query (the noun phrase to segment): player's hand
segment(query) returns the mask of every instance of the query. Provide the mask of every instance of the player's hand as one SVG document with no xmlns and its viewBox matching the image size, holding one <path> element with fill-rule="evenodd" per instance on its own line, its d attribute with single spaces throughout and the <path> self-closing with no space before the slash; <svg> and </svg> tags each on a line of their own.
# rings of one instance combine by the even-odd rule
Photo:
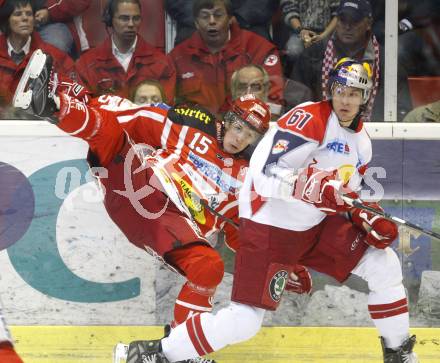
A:
<svg viewBox="0 0 440 363">
<path fill-rule="evenodd" d="M 300 294 L 309 294 L 312 289 L 312 279 L 310 274 L 308 270 L 305 266 L 299 265 L 295 265 L 293 272 L 289 275 L 285 290 L 295 293 Z"/>
<path fill-rule="evenodd" d="M 398 229 L 395 223 L 386 219 L 359 208 L 353 208 L 350 212 L 353 223 L 362 228 L 367 232 L 365 240 L 368 244 L 380 249 L 383 249 L 389 246 L 398 236 Z M 364 204 L 380 211 L 384 211 L 383 210 L 378 203 L 364 202 Z"/>
<path fill-rule="evenodd" d="M 330 215 L 342 212 L 346 212 L 351 209 L 352 205 L 341 197 L 344 195 L 352 199 L 357 199 L 359 196 L 348 187 L 344 186 L 343 182 L 339 180 L 337 170 L 329 171 L 322 170 L 312 167 L 310 167 L 299 172 L 295 181 L 293 192 L 294 197 L 308 203 L 312 204 L 325 213 Z"/>
</svg>

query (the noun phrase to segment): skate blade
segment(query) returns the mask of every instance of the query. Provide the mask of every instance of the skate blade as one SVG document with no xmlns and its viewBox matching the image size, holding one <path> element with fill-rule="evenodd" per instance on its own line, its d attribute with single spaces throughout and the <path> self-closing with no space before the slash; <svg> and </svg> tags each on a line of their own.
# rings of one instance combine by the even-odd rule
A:
<svg viewBox="0 0 440 363">
<path fill-rule="evenodd" d="M 32 98 L 32 90 L 24 91 L 27 85 L 29 80 L 37 78 L 40 74 L 45 64 L 46 59 L 46 55 L 38 48 L 32 55 L 25 69 L 17 87 L 13 98 L 12 105 L 17 108 L 27 109 L 30 106 Z"/>
<path fill-rule="evenodd" d="M 127 358 L 128 353 L 129 345 L 121 343 L 118 343 L 113 349 L 113 363 L 125 363 Z"/>
</svg>

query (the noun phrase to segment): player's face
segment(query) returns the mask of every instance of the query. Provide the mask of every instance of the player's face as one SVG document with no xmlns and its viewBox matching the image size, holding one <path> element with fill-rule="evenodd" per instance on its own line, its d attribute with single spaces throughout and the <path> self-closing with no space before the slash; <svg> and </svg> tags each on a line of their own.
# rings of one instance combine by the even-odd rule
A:
<svg viewBox="0 0 440 363">
<path fill-rule="evenodd" d="M 342 126 L 350 126 L 344 123 L 350 123 L 355 117 L 358 113 L 363 102 L 362 97 L 362 90 L 358 88 L 350 87 L 345 86 L 336 84 L 332 90 L 332 102 L 333 108 L 340 122 L 345 124 Z"/>
<path fill-rule="evenodd" d="M 30 4 L 24 6 L 20 6 L 16 7 L 12 13 L 9 18 L 9 26 L 11 34 L 12 35 L 23 37 L 27 37 L 33 32 L 34 26 L 34 17 L 33 10 Z"/>
<path fill-rule="evenodd" d="M 122 2 L 117 5 L 113 18 L 112 25 L 114 34 L 122 41 L 133 42 L 138 32 L 141 22 L 141 13 L 139 5 L 134 3 L 126 2 Z"/>
<path fill-rule="evenodd" d="M 161 93 L 159 89 L 154 85 L 149 84 L 145 84 L 141 86 L 136 90 L 136 91 L 133 102 L 138 105 L 157 103 L 163 102 Z"/>
<path fill-rule="evenodd" d="M 259 139 L 260 135 L 257 131 L 252 129 L 245 124 L 245 122 L 239 121 L 231 121 L 225 123 L 225 129 L 226 129 L 223 141 L 223 150 L 231 154 L 235 154 L 241 152 L 248 146 L 254 143 Z"/>
<path fill-rule="evenodd" d="M 227 42 L 231 20 L 223 3 L 218 3 L 211 9 L 205 8 L 201 9 L 195 21 L 195 25 L 200 34 L 201 37 L 208 47 L 217 48 L 222 47 Z"/>
</svg>

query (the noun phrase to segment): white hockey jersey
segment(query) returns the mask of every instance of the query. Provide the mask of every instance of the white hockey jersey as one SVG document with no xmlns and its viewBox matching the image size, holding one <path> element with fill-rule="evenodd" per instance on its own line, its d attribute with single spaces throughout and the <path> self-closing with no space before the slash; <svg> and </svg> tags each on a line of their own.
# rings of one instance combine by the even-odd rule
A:
<svg viewBox="0 0 440 363">
<path fill-rule="evenodd" d="M 341 126 L 336 115 L 333 111 L 329 101 L 301 104 L 281 117 L 277 123 L 264 137 L 258 145 L 251 159 L 249 168 L 242 188 L 240 192 L 240 217 L 250 219 L 259 223 L 297 231 L 307 230 L 321 222 L 325 214 L 314 206 L 292 197 L 293 184 L 289 182 L 299 169 L 311 166 L 329 171 L 337 169 L 339 177 L 353 190 L 359 190 L 361 185 L 362 177 L 372 156 L 371 141 L 360 119 L 355 131 Z"/>
</svg>

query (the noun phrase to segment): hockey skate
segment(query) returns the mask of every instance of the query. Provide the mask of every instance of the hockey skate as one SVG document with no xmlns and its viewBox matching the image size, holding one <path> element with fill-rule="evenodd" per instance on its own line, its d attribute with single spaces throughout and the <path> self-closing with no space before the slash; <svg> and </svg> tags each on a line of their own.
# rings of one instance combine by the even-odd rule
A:
<svg viewBox="0 0 440 363">
<path fill-rule="evenodd" d="M 50 81 L 52 70 L 53 58 L 49 55 L 44 53 L 38 48 L 32 55 L 23 73 L 15 92 L 12 103 L 15 108 L 23 109 L 24 111 L 40 118 L 50 118 L 56 110 L 56 106 L 53 97 L 53 93 L 50 89 Z M 56 89 L 56 84 L 53 88 Z"/>
<path fill-rule="evenodd" d="M 128 359 L 129 345 L 122 343 L 118 343 L 113 350 L 113 363 L 127 363 L 138 362 L 136 361 L 129 361 Z M 175 363 L 216 363 L 215 360 L 207 359 L 200 357 L 190 359 L 177 362 Z M 171 325 L 165 325 L 164 330 L 164 338 L 170 335 L 171 329 Z M 157 362 L 168 362 L 165 357 L 162 357 L 166 360 L 158 360 Z M 139 362 L 144 363 L 141 359 Z M 149 341 L 143 341 L 143 343 L 148 342 Z M 151 342 L 157 342 L 156 340 Z M 151 362 L 156 362 L 154 360 Z"/>
<path fill-rule="evenodd" d="M 405 340 L 401 345 L 398 350 L 393 350 L 385 347 L 385 343 L 383 338 L 381 338 L 381 342 L 383 353 L 384 363 L 418 363 L 419 361 L 417 356 L 415 352 L 413 352 L 413 348 L 416 342 L 416 336 L 414 335 Z"/>
<path fill-rule="evenodd" d="M 127 356 L 126 363 L 170 363 L 163 354 L 161 346 L 161 340 L 151 340 L 149 341 L 134 341 L 129 344 Z"/>
</svg>

